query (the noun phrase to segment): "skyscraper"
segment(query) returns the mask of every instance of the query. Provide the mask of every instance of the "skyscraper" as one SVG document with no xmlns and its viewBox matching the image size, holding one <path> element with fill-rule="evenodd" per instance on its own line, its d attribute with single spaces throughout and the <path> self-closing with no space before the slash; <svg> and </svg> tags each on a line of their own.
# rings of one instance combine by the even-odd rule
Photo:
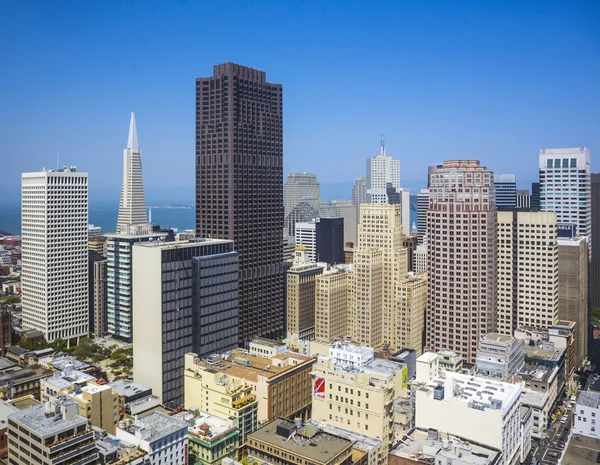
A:
<svg viewBox="0 0 600 465">
<path fill-rule="evenodd" d="M 426 235 L 427 227 L 427 214 L 429 206 L 429 189 L 421 189 L 420 193 L 417 196 L 417 218 L 418 240 L 418 245 L 423 244 L 424 236 Z"/>
<path fill-rule="evenodd" d="M 303 245 L 306 249 L 307 255 L 311 262 L 317 262 L 317 250 L 316 221 L 314 219 L 308 222 L 296 223 L 295 234 L 295 240 L 296 246 Z"/>
<path fill-rule="evenodd" d="M 516 176 L 513 174 L 494 174 L 494 184 L 496 195 L 496 205 L 498 209 L 503 208 L 512 208 L 516 207 Z"/>
<path fill-rule="evenodd" d="M 558 257 L 556 213 L 552 212 L 513 211 L 498 211 L 498 332 L 511 336 L 518 326 L 547 328 L 556 324 L 559 318 L 558 273 Z"/>
<path fill-rule="evenodd" d="M 380 154 L 367 160 L 367 203 L 388 203 L 389 187 L 399 192 L 400 188 L 400 161 L 386 155 L 386 150 L 384 142 L 382 141 L 380 150 Z"/>
<path fill-rule="evenodd" d="M 540 194 L 540 208 L 544 211 L 556 211 L 558 224 L 572 224 L 577 226 L 577 235 L 588 236 L 588 246 L 591 250 L 593 246 L 591 238 L 591 190 L 590 149 L 583 147 L 578 148 L 552 149 L 543 149 L 539 155 Z"/>
<path fill-rule="evenodd" d="M 591 174 L 591 204 L 592 216 L 591 239 L 592 243 L 600 244 L 600 174 Z M 600 308 L 600 247 L 592 248 L 592 257 L 589 270 L 590 276 L 590 301 L 592 308 Z"/>
<path fill-rule="evenodd" d="M 132 112 L 131 116 L 127 146 L 123 153 L 123 178 L 117 226 L 117 233 L 121 232 L 128 226 L 148 223 L 142 178 L 142 172 L 141 151 L 139 148 L 134 113 Z"/>
<path fill-rule="evenodd" d="M 284 284 L 283 265 L 283 242 L 282 233 L 284 222 L 283 191 L 283 142 L 282 85 L 267 82 L 265 72 L 231 63 L 216 65 L 212 77 L 198 78 L 196 82 L 196 229 L 198 236 L 233 240 L 239 253 L 239 341 L 242 345 L 255 336 L 279 337 L 284 330 L 283 288 Z"/>
<path fill-rule="evenodd" d="M 331 265 L 338 264 L 342 264 L 345 262 L 344 247 L 344 218 L 335 218 L 325 217 L 316 219 L 316 257 L 318 262 L 324 262 Z"/>
<path fill-rule="evenodd" d="M 532 183 L 531 194 L 531 208 L 534 210 L 540 210 L 540 184 L 539 182 L 535 183 L 536 182 Z"/>
<path fill-rule="evenodd" d="M 492 173 L 475 160 L 451 160 L 430 169 L 430 202 L 427 221 L 428 259 L 428 280 L 427 339 L 428 350 L 436 352 L 443 348 L 452 349 L 470 363 L 475 363 L 478 343 L 482 335 L 495 331 L 497 314 L 496 292 L 497 278 L 497 231 L 495 197 Z"/>
<path fill-rule="evenodd" d="M 516 190 L 516 209 L 531 209 L 532 207 L 531 202 L 532 198 L 529 190 Z"/>
<path fill-rule="evenodd" d="M 77 172 L 75 166 L 55 171 L 46 169 L 40 172 L 22 173 L 22 270 L 23 324 L 25 328 L 37 329 L 43 332 L 47 341 L 51 342 L 59 338 L 75 345 L 81 337 L 88 336 L 89 328 L 88 284 L 88 174 Z"/>
<path fill-rule="evenodd" d="M 286 217 L 293 210 L 295 206 L 302 202 L 306 202 L 317 210 L 320 202 L 320 186 L 317 180 L 316 174 L 302 173 L 289 173 L 287 181 L 284 185 L 284 213 Z"/>
<path fill-rule="evenodd" d="M 360 205 L 366 203 L 367 203 L 367 179 L 360 177 L 355 179 L 356 180 L 352 190 L 352 202 L 356 208 L 357 212 L 357 219 L 360 214 Z"/>
</svg>

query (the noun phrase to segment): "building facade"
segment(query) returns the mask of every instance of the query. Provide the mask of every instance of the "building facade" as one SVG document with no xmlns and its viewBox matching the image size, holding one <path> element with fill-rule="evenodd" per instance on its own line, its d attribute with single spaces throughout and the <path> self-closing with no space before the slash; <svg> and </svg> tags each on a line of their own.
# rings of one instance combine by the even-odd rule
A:
<svg viewBox="0 0 600 465">
<path fill-rule="evenodd" d="M 600 437 L 600 392 L 592 391 L 582 391 L 578 396 L 573 417 L 573 432 L 586 436 L 596 438 Z"/>
<path fill-rule="evenodd" d="M 380 154 L 367 160 L 367 203 L 388 203 L 388 183 L 395 192 L 399 192 L 400 186 L 400 161 L 386 155 L 386 150 L 384 142 L 382 141 L 380 150 Z"/>
<path fill-rule="evenodd" d="M 430 167 L 430 201 L 427 223 L 428 257 L 428 277 L 427 346 L 430 351 L 437 351 L 443 348 L 453 349 L 469 363 L 475 363 L 478 343 L 482 335 L 496 330 L 497 305 L 496 301 L 497 271 L 497 226 L 493 174 L 474 160 L 452 160 L 444 162 L 442 166 Z"/>
<path fill-rule="evenodd" d="M 117 225 L 116 229 L 117 233 L 125 232 L 129 226 L 144 224 L 148 223 L 142 177 L 142 170 L 141 151 L 139 147 L 134 113 L 132 111 L 129 130 L 127 147 L 123 153 L 123 178 Z"/>
<path fill-rule="evenodd" d="M 398 319 L 396 326 L 397 330 L 394 345 L 397 348 L 406 348 L 414 350 L 417 356 L 421 355 L 423 351 L 425 328 L 425 313 L 427 305 L 427 277 L 426 273 L 414 274 L 416 273 L 409 273 L 406 279 L 401 281 L 399 289 L 399 312 L 395 315 Z"/>
<path fill-rule="evenodd" d="M 574 224 L 577 228 L 577 234 L 588 237 L 588 245 L 591 251 L 593 247 L 591 240 L 591 190 L 590 149 L 583 147 L 578 148 L 544 149 L 539 153 L 540 199 L 540 208 L 544 211 L 555 211 L 557 215 L 557 224 Z"/>
<path fill-rule="evenodd" d="M 60 338 L 72 345 L 89 334 L 88 276 L 88 177 L 87 173 L 77 172 L 75 166 L 56 171 L 45 169 L 40 172 L 22 174 L 22 285 L 23 327 L 42 331 L 47 341 L 51 342 Z"/>
<path fill-rule="evenodd" d="M 483 336 L 479 344 L 479 348 L 476 361 L 476 369 L 478 374 L 483 376 L 495 378 L 507 382 L 512 382 L 519 371 L 525 363 L 524 346 L 524 341 L 508 335 L 497 333 L 490 333 Z"/>
<path fill-rule="evenodd" d="M 295 228 L 295 240 L 296 246 L 303 245 L 306 249 L 307 254 L 310 261 L 315 262 L 317 261 L 317 253 L 316 251 L 317 247 L 316 224 L 315 219 L 310 220 L 312 221 L 296 223 Z"/>
<path fill-rule="evenodd" d="M 290 173 L 283 187 L 284 191 L 284 213 L 286 218 L 290 213 L 299 203 L 303 202 L 307 203 L 316 209 L 319 207 L 320 199 L 320 185 L 317 181 L 317 175 L 308 173 Z"/>
<path fill-rule="evenodd" d="M 195 240 L 164 243 L 156 242 L 147 242 L 136 245 L 133 252 L 134 336 L 135 343 L 133 371 L 135 380 L 152 388 L 154 394 L 165 404 L 176 407 L 184 403 L 184 355 L 197 349 L 203 355 L 230 350 L 237 346 L 238 315 L 238 290 L 237 286 L 238 256 L 234 250 L 232 241 L 215 239 L 193 239 Z"/>
<path fill-rule="evenodd" d="M 537 212 L 513 210 L 509 211 L 498 211 L 498 331 L 511 336 L 517 327 L 523 325 L 543 327 L 549 327 L 555 324 L 559 319 L 558 278 L 558 254 L 556 212 Z"/>
<path fill-rule="evenodd" d="M 266 73 L 232 63 L 215 65 L 213 77 L 196 79 L 196 228 L 198 236 L 233 240 L 239 255 L 239 344 L 247 343 L 254 336 L 279 337 L 284 331 L 284 307 L 283 298 L 284 276 L 282 254 L 282 233 L 284 222 L 283 191 L 283 136 L 282 85 L 266 82 Z"/>
<path fill-rule="evenodd" d="M 600 286 L 596 284 L 600 282 L 600 248 L 592 248 L 591 259 L 589 271 L 590 286 L 589 287 L 591 308 L 600 308 Z M 591 212 L 600 212 L 600 174 L 591 174 Z M 596 213 L 592 213 L 591 234 L 591 241 L 596 244 L 600 244 L 600 214 Z"/>
<path fill-rule="evenodd" d="M 494 174 L 494 185 L 496 197 L 496 205 L 498 209 L 507 208 L 516 208 L 516 191 L 517 193 L 516 184 L 516 175 L 512 174 Z"/>
<path fill-rule="evenodd" d="M 90 285 L 90 332 L 98 336 L 106 334 L 108 330 L 107 269 L 107 261 L 106 257 L 97 255 L 90 251 L 90 271 L 91 277 L 89 287 Z"/>
<path fill-rule="evenodd" d="M 316 257 L 317 261 L 326 263 L 330 265 L 340 264 L 344 264 L 344 218 L 321 217 L 316 219 Z"/>
<path fill-rule="evenodd" d="M 353 285 L 354 281 L 352 267 L 346 265 L 331 267 L 316 277 L 315 288 L 315 340 L 331 343 L 340 338 L 345 338 L 349 333 L 350 310 L 353 304 Z"/>
</svg>

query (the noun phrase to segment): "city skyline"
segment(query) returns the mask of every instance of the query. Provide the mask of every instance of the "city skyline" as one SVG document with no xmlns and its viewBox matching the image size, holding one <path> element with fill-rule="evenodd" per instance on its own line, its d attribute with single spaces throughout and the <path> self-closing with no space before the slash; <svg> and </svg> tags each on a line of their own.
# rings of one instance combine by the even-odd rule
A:
<svg viewBox="0 0 600 465">
<path fill-rule="evenodd" d="M 280 5 L 281 11 L 254 11 L 258 28 L 267 30 L 265 40 L 278 44 L 271 50 L 257 49 L 256 37 L 240 47 L 240 31 L 199 57 L 188 48 L 198 40 L 189 28 L 201 12 L 189 4 L 173 6 L 167 15 L 181 26 L 163 43 L 143 29 L 136 41 L 127 40 L 128 47 L 117 47 L 127 30 L 121 22 L 134 15 L 151 30 L 164 18 L 156 12 L 127 5 L 99 7 L 92 20 L 85 9 L 67 8 L 64 16 L 45 6 L 33 11 L 28 5 L 9 5 L 7 14 L 15 19 L 5 31 L 10 46 L 6 66 L 18 71 L 4 78 L 2 126 L 7 133 L 0 140 L 0 153 L 17 161 L 7 167 L 3 195 L 17 194 L 20 173 L 55 165 L 57 154 L 64 163 L 94 174 L 90 178 L 90 193 L 119 191 L 120 177 L 114 174 L 122 146 L 122 126 L 132 110 L 141 124 L 145 150 L 144 176 L 148 189 L 193 187 L 193 107 L 188 103 L 194 91 L 194 77 L 207 74 L 214 63 L 230 60 L 270 71 L 273 81 L 284 83 L 291 91 L 286 100 L 286 140 L 284 176 L 291 172 L 315 172 L 322 183 L 352 182 L 362 174 L 365 158 L 376 155 L 379 133 L 385 133 L 389 154 L 403 162 L 403 180 L 422 180 L 426 167 L 448 159 L 481 159 L 492 172 L 516 174 L 518 181 L 535 178 L 536 155 L 542 147 L 576 147 L 579 142 L 594 150 L 599 144 L 597 107 L 600 97 L 595 85 L 600 74 L 597 42 L 592 28 L 598 18 L 598 9 L 544 2 L 542 6 L 516 4 L 499 6 L 476 4 L 438 8 L 413 4 L 366 9 L 369 21 L 362 21 L 365 10 L 354 4 L 347 8 Z M 249 6 L 228 4 L 225 25 L 234 30 L 245 23 Z M 219 21 L 209 21 L 220 12 L 207 8 L 200 11 L 207 16 L 205 36 L 209 36 Z M 295 37 L 289 31 L 309 20 L 312 34 Z M 166 157 L 183 169 L 163 170 Z M 554 31 L 541 42 L 536 32 L 539 28 Z M 124 66 L 135 66 L 136 73 L 113 73 Z M 316 65 L 327 69 L 320 79 L 314 72 Z M 38 80 L 39 66 L 45 66 L 46 79 Z M 281 19 L 271 31 L 266 27 L 274 18 Z M 580 69 L 583 63 L 586 72 L 570 73 L 569 69 Z M 109 34 L 88 35 L 105 28 Z M 38 48 L 41 37 L 49 48 Z M 371 72 L 383 66 L 386 72 Z M 350 61 L 349 50 L 357 50 Z M 355 88 L 364 89 L 357 97 Z M 20 24 L 27 18 L 28 28 Z M 110 163 L 97 164 L 99 158 Z"/>
</svg>

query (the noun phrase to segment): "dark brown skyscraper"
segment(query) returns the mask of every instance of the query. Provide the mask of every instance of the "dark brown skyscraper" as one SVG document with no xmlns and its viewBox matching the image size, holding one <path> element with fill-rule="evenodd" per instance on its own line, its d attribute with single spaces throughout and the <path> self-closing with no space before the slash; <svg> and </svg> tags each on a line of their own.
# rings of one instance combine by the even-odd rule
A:
<svg viewBox="0 0 600 465">
<path fill-rule="evenodd" d="M 266 83 L 266 73 L 261 71 L 231 63 L 215 65 L 213 76 L 196 80 L 196 229 L 199 236 L 234 240 L 239 256 L 239 340 L 241 344 L 256 336 L 283 336 L 284 321 L 283 298 L 283 240 L 282 235 L 284 215 L 283 200 L 283 164 L 282 85 Z"/>
</svg>

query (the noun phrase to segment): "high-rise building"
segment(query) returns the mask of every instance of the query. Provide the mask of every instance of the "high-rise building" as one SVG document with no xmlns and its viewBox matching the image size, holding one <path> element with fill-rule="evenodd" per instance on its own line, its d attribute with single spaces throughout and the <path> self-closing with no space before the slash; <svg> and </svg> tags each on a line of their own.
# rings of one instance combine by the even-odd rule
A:
<svg viewBox="0 0 600 465">
<path fill-rule="evenodd" d="M 395 345 L 398 330 L 396 314 L 398 310 L 397 301 L 397 293 L 401 282 L 408 272 L 408 261 L 406 249 L 403 245 L 404 237 L 402 231 L 400 205 L 378 204 L 363 204 L 361 208 L 358 243 L 354 253 L 355 277 L 355 301 L 353 318 L 354 338 L 358 343 L 373 347 L 383 344 Z"/>
<path fill-rule="evenodd" d="M 343 218 L 343 230 L 344 242 L 356 242 L 357 236 L 358 219 L 357 210 L 351 200 L 336 200 L 332 200 L 330 205 L 325 204 L 325 202 L 321 202 L 318 212 L 318 217 L 336 217 Z"/>
<path fill-rule="evenodd" d="M 344 253 L 344 218 L 321 217 L 316 219 L 316 259 L 320 262 L 324 262 L 331 265 L 338 264 L 343 264 L 345 260 Z"/>
<path fill-rule="evenodd" d="M 407 251 L 407 267 L 408 271 L 415 271 L 415 262 L 414 255 L 417 248 L 417 236 L 415 235 L 404 236 L 403 245 Z"/>
<path fill-rule="evenodd" d="M 367 192 L 368 186 L 366 178 L 358 177 L 356 180 L 352 190 L 352 202 L 356 209 L 357 218 L 360 214 L 360 205 L 366 203 L 367 203 Z"/>
<path fill-rule="evenodd" d="M 330 268 L 316 277 L 315 292 L 315 340 L 332 343 L 339 338 L 344 338 L 351 333 L 348 329 L 348 322 L 350 315 L 350 309 L 353 301 L 352 292 L 354 279 L 351 265 L 339 265 Z"/>
<path fill-rule="evenodd" d="M 417 218 L 418 240 L 418 245 L 423 244 L 424 237 L 427 231 L 427 214 L 429 207 L 429 189 L 421 189 L 420 193 L 417 196 Z"/>
<path fill-rule="evenodd" d="M 132 290 L 133 246 L 138 243 L 158 241 L 166 241 L 168 234 L 160 232 L 153 232 L 150 224 L 131 226 L 123 226 L 120 234 L 107 234 L 107 331 L 116 338 L 131 343 L 133 342 L 133 313 L 134 297 Z"/>
<path fill-rule="evenodd" d="M 90 325 L 90 332 L 97 336 L 105 335 L 108 330 L 107 298 L 107 258 L 95 252 L 89 251 L 89 285 Z"/>
<path fill-rule="evenodd" d="M 576 366 L 580 366 L 583 360 L 588 354 L 588 326 L 589 322 L 588 305 L 588 259 L 589 255 L 586 237 L 576 237 L 572 238 L 558 238 L 558 295 L 559 299 L 558 310 L 560 320 L 575 321 L 575 358 Z"/>
<path fill-rule="evenodd" d="M 314 219 L 309 222 L 296 223 L 295 232 L 295 242 L 296 246 L 302 245 L 306 247 L 308 258 L 313 262 L 317 262 L 317 257 L 316 246 L 317 242 L 316 233 L 316 221 Z"/>
<path fill-rule="evenodd" d="M 492 173 L 475 160 L 449 160 L 440 167 L 432 167 L 430 174 L 430 202 L 427 221 L 428 259 L 428 280 L 427 341 L 428 350 L 437 351 L 443 348 L 449 348 L 455 351 L 469 363 L 475 363 L 478 343 L 482 335 L 496 330 L 497 320 L 497 223 L 493 177 Z"/>
<path fill-rule="evenodd" d="M 407 236 L 411 234 L 410 209 L 410 190 L 407 188 L 400 188 L 399 192 L 401 200 L 400 202 L 401 206 L 401 220 L 403 232 L 404 235 Z"/>
<path fill-rule="evenodd" d="M 591 239 L 592 243 L 600 244 L 600 174 L 591 174 L 591 190 L 592 216 Z M 589 269 L 590 277 L 589 275 L 590 284 L 589 288 L 590 294 L 590 301 L 592 308 L 600 308 L 600 284 L 600 246 L 592 249 L 591 261 Z"/>
<path fill-rule="evenodd" d="M 496 196 L 496 205 L 498 209 L 505 208 L 516 208 L 516 175 L 512 174 L 494 174 L 494 184 Z"/>
<path fill-rule="evenodd" d="M 557 215 L 557 223 L 575 225 L 577 229 L 577 235 L 588 236 L 588 248 L 593 250 L 593 244 L 591 240 L 591 187 L 590 152 L 589 148 L 579 147 L 581 148 L 547 149 L 542 150 L 539 155 L 540 194 L 540 208 L 544 211 L 555 211 Z"/>
<path fill-rule="evenodd" d="M 143 224 L 148 223 L 142 177 L 142 173 L 141 150 L 139 149 L 135 119 L 133 111 L 131 115 L 127 146 L 123 153 L 123 177 L 117 226 L 117 233 L 124 231 L 127 226 Z"/>
<path fill-rule="evenodd" d="M 531 206 L 534 211 L 536 211 L 540 210 L 540 183 L 538 182 L 536 183 L 532 183 L 531 194 Z"/>
<path fill-rule="evenodd" d="M 423 351 L 425 327 L 425 313 L 427 305 L 427 277 L 426 273 L 416 274 L 410 272 L 406 279 L 400 283 L 399 294 L 399 311 L 396 315 L 397 321 L 396 325 L 397 331 L 395 335 L 396 339 L 393 345 L 397 348 L 406 348 L 414 350 L 417 356 L 421 355 Z"/>
<path fill-rule="evenodd" d="M 319 205 L 320 201 L 320 186 L 317 180 L 317 174 L 301 173 L 290 173 L 286 182 L 283 187 L 284 191 L 284 211 L 285 217 L 301 202 L 307 203 L 316 209 Z"/>
<path fill-rule="evenodd" d="M 498 283 L 497 287 L 498 315 L 497 331 L 509 336 L 520 326 L 529 326 L 547 328 L 557 323 L 559 317 L 558 278 L 558 257 L 556 212 L 537 212 L 513 210 L 511 211 L 498 211 Z"/>
<path fill-rule="evenodd" d="M 45 169 L 40 172 L 22 174 L 22 271 L 23 327 L 42 331 L 47 341 L 51 342 L 59 338 L 74 344 L 82 337 L 88 336 L 89 329 L 88 282 L 88 173 L 77 172 L 75 167 L 65 168 L 56 171 Z"/>
<path fill-rule="evenodd" d="M 517 190 L 516 193 L 516 208 L 519 209 L 530 209 L 532 208 L 531 201 L 531 195 L 529 191 L 530 190 L 524 189 L 526 190 Z"/>
<path fill-rule="evenodd" d="M 213 76 L 196 80 L 196 228 L 198 236 L 233 240 L 239 254 L 239 343 L 245 343 L 255 336 L 281 336 L 284 328 L 283 288 L 284 284 L 282 231 L 284 224 L 283 189 L 283 134 L 282 85 L 267 82 L 265 72 L 231 63 L 215 65 Z"/>
<path fill-rule="evenodd" d="M 400 190 L 400 161 L 386 155 L 386 150 L 384 142 L 382 141 L 380 150 L 380 154 L 367 160 L 367 203 L 388 203 L 388 186 L 397 192 Z"/>
<path fill-rule="evenodd" d="M 288 337 L 297 336 L 299 340 L 314 339 L 315 331 L 315 284 L 317 277 L 326 269 L 326 264 L 322 263 L 315 263 L 308 258 L 307 249 L 304 245 L 300 244 L 296 248 L 292 266 L 286 273 L 287 283 L 286 287 L 287 323 L 287 333 Z"/>
<path fill-rule="evenodd" d="M 134 246 L 132 273 L 134 303 L 133 312 L 133 332 L 135 343 L 133 375 L 136 381 L 151 387 L 154 394 L 165 404 L 176 407 L 183 404 L 184 392 L 183 384 L 184 356 L 187 352 L 194 352 L 204 357 L 234 349 L 237 345 L 238 323 L 238 255 L 232 241 L 215 239 L 195 239 L 190 241 L 170 242 L 144 242 Z"/>
</svg>

